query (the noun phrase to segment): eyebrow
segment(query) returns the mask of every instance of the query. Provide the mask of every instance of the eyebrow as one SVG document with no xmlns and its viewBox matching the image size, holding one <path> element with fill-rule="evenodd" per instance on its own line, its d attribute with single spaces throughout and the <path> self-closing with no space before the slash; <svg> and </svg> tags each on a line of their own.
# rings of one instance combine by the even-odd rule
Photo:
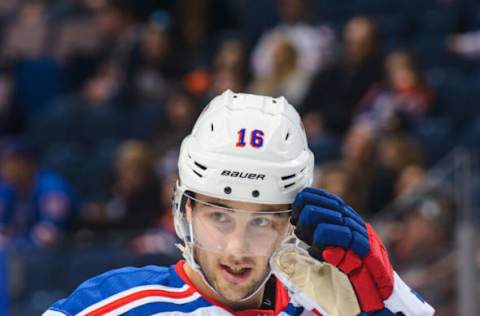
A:
<svg viewBox="0 0 480 316">
<path fill-rule="evenodd" d="M 229 211 L 233 211 L 234 209 L 234 208 L 225 204 L 219 202 L 213 201 L 208 201 L 210 202 L 206 202 L 212 205 L 217 206 Z"/>
<path fill-rule="evenodd" d="M 214 201 L 210 201 L 206 203 L 208 203 L 212 205 L 220 207 L 228 211 L 232 211 L 236 209 L 235 208 L 227 205 L 220 202 Z M 274 213 L 274 215 L 278 215 L 278 216 L 282 215 L 277 212 L 283 211 L 285 210 L 279 210 L 271 208 L 272 209 L 268 209 L 252 210 L 252 212 L 257 213 Z"/>
</svg>

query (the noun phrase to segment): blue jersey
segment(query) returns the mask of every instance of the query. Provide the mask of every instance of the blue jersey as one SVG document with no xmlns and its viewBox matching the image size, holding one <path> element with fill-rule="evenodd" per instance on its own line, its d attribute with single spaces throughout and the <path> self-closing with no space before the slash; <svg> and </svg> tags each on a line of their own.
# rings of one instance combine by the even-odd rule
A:
<svg viewBox="0 0 480 316">
<path fill-rule="evenodd" d="M 64 230 L 70 223 L 76 212 L 78 202 L 72 188 L 65 179 L 50 171 L 45 170 L 41 170 L 37 173 L 35 183 L 30 193 L 25 196 L 21 196 L 13 187 L 6 183 L 0 181 L 0 228 L 9 230 L 16 237 L 29 236 L 30 231 L 36 224 L 40 223 L 47 224 L 59 230 Z"/>
<path fill-rule="evenodd" d="M 44 316 L 82 315 L 87 316 L 112 315 L 174 315 L 178 316 L 187 314 L 201 316 L 211 315 L 216 316 L 232 315 L 251 316 L 263 316 L 312 315 L 301 307 L 295 305 L 291 302 L 287 291 L 280 281 L 276 279 L 275 304 L 273 310 L 247 310 L 239 312 L 233 311 L 198 291 L 183 270 L 184 260 L 180 260 L 175 266 L 167 267 L 149 266 L 141 268 L 124 268 L 111 271 L 84 282 L 68 298 L 58 301 L 45 312 Z"/>
</svg>

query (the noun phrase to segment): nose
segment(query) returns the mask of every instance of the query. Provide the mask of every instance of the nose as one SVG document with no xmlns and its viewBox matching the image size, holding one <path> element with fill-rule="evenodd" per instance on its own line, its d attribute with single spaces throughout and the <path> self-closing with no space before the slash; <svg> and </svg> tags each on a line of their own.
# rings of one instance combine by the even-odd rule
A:
<svg viewBox="0 0 480 316">
<path fill-rule="evenodd" d="M 225 249 L 224 247 L 225 255 L 229 256 L 240 257 L 244 256 L 250 252 L 251 247 L 247 233 L 247 225 L 244 223 L 242 223 L 238 225 L 237 224 L 234 230 L 227 235 L 224 236 L 225 240 Z"/>
</svg>

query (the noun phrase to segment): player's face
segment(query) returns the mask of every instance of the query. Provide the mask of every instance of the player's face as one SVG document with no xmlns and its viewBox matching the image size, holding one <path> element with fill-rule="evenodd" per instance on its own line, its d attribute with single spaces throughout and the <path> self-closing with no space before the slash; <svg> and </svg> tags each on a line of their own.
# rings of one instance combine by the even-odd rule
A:
<svg viewBox="0 0 480 316">
<path fill-rule="evenodd" d="M 193 208 L 187 207 L 192 227 L 196 259 L 202 269 L 207 280 L 223 298 L 231 302 L 236 302 L 252 294 L 261 284 L 269 273 L 268 259 L 290 230 L 289 220 L 290 212 L 288 212 L 289 205 L 268 205 L 230 201 L 218 199 L 197 194 Z"/>
</svg>

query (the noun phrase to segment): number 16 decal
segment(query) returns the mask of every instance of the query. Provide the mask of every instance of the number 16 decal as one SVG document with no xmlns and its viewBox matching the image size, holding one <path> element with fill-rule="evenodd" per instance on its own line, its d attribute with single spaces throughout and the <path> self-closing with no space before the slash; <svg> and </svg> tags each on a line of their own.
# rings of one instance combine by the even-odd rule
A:
<svg viewBox="0 0 480 316">
<path fill-rule="evenodd" d="M 256 129 L 251 132 L 250 139 L 250 145 L 255 148 L 259 148 L 263 146 L 263 140 L 264 132 L 260 130 Z M 246 129 L 244 128 L 240 129 L 237 133 L 238 137 L 238 140 L 236 144 L 237 147 L 245 147 L 246 144 L 245 139 L 246 133 Z"/>
</svg>

